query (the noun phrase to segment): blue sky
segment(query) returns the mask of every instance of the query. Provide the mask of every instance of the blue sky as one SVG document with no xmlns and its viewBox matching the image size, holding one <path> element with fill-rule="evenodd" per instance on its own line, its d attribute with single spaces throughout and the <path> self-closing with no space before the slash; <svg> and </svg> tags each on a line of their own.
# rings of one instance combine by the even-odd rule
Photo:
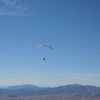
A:
<svg viewBox="0 0 100 100">
<path fill-rule="evenodd" d="M 0 85 L 11 85 L 28 84 L 32 84 L 40 86 L 40 85 L 55 86 L 71 84 L 76 84 L 91 85 L 100 86 L 100 0 L 0 0 Z M 47 44 L 53 47 L 53 50 L 46 48 L 42 48 L 36 49 L 36 47 L 41 44 Z M 43 60 L 44 56 L 46 59 L 45 61 Z"/>
</svg>

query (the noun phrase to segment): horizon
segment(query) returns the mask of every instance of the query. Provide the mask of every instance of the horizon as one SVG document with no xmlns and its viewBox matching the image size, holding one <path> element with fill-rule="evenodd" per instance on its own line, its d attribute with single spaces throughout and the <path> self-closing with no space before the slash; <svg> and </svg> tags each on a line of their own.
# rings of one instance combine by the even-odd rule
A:
<svg viewBox="0 0 100 100">
<path fill-rule="evenodd" d="M 17 85 L 0 85 L 0 88 L 6 88 L 16 86 L 36 86 L 42 88 L 40 87 L 49 88 L 47 87 L 52 88 L 63 86 L 75 85 L 84 86 L 89 86 L 100 87 L 100 86 L 91 85 L 87 84 L 88 85 L 78 84 L 71 84 L 59 85 L 52 86 L 46 85 L 41 85 L 29 84 L 17 84 L 19 85 L 15 84 Z"/>
</svg>

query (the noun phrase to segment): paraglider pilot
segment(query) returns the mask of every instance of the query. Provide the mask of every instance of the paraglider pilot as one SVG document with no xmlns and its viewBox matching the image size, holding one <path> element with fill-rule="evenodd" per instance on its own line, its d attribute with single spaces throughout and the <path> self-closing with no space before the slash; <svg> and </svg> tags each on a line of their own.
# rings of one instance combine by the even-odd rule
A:
<svg viewBox="0 0 100 100">
<path fill-rule="evenodd" d="M 42 59 L 45 60 L 45 58 Z"/>
</svg>

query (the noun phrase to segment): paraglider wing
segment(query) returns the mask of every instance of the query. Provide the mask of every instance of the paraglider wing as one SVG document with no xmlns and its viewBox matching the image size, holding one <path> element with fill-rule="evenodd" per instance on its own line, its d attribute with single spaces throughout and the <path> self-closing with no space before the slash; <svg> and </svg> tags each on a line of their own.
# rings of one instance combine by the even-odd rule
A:
<svg viewBox="0 0 100 100">
<path fill-rule="evenodd" d="M 36 49 L 40 48 L 41 47 L 48 47 L 52 49 L 53 51 L 53 48 L 52 47 L 45 44 L 41 44 L 43 45 L 39 45 Z"/>
</svg>

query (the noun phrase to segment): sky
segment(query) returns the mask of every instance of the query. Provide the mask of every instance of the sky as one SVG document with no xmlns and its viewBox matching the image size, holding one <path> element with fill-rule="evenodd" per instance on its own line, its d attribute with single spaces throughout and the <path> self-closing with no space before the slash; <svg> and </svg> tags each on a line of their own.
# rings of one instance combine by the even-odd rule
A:
<svg viewBox="0 0 100 100">
<path fill-rule="evenodd" d="M 39 86 L 57 86 L 73 84 L 92 85 L 96 86 L 100 86 L 100 0 L 0 0 L 0 85 L 14 85 L 27 84 L 31 84 Z M 36 49 L 40 44 L 46 44 L 52 47 L 54 49 L 52 50 L 46 47 L 43 47 Z M 44 57 L 47 60 L 43 60 Z"/>
</svg>

